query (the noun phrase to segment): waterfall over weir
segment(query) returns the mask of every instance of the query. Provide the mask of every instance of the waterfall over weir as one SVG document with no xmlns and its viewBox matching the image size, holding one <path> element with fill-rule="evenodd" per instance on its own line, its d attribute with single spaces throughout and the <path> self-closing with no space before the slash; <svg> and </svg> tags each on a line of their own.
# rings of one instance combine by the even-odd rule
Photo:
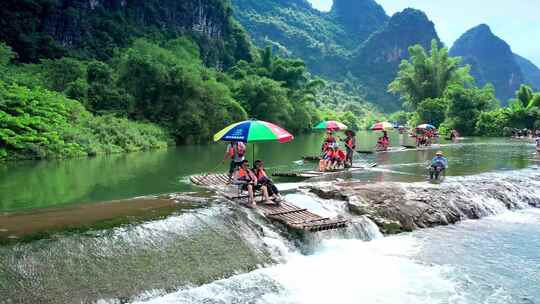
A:
<svg viewBox="0 0 540 304">
<path fill-rule="evenodd" d="M 371 215 L 356 215 L 349 212 L 349 202 L 336 199 L 323 199 L 306 191 L 297 191 L 287 195 L 287 200 L 301 207 L 311 209 L 324 216 L 342 216 L 351 218 L 351 225 L 346 229 L 309 234 L 296 234 L 246 209 L 212 198 L 207 201 L 211 206 L 171 215 L 161 219 L 110 229 L 71 234 L 59 234 L 50 238 L 0 247 L 0 294 L 13 302 L 77 303 L 99 301 L 113 303 L 145 301 L 157 303 L 341 303 L 422 303 L 470 303 L 459 299 L 459 285 L 447 276 L 454 271 L 446 266 L 428 265 L 412 259 L 422 248 L 414 236 L 406 234 L 395 237 L 383 237 Z M 512 209 L 521 209 L 540 204 L 540 173 L 532 169 L 500 173 L 490 173 L 473 176 L 448 178 L 443 185 L 431 185 L 427 183 L 397 184 L 405 199 L 413 200 L 419 197 L 437 202 L 434 206 L 458 212 L 461 220 L 500 214 Z M 467 204 L 475 209 L 473 214 L 461 209 Z M 384 183 L 372 185 L 373 189 L 386 187 Z M 359 298 L 358 287 L 363 291 Z"/>
<path fill-rule="evenodd" d="M 305 244 L 310 244 L 308 254 L 301 254 L 297 251 L 289 253 L 284 263 L 227 278 L 196 287 L 182 289 L 161 297 L 141 297 L 135 303 L 202 303 L 206 304 L 245 303 L 313 304 L 324 303 L 430 304 L 437 303 L 504 303 L 531 304 L 540 294 L 535 288 L 540 282 L 538 263 L 540 256 L 534 249 L 540 242 L 540 212 L 528 207 L 540 204 L 537 172 L 525 171 L 483 175 L 452 179 L 442 187 L 453 189 L 453 195 L 448 200 L 468 198 L 475 211 L 474 217 L 487 217 L 479 221 L 466 221 L 457 225 L 443 226 L 385 238 L 377 237 L 380 233 L 371 231 L 376 225 L 365 216 L 351 229 L 361 232 L 354 238 L 350 232 L 332 232 L 314 235 L 304 240 Z M 414 185 L 401 185 L 409 198 L 419 193 L 432 193 L 434 186 L 425 183 L 419 183 Z M 308 196 L 296 196 L 295 203 L 309 205 L 319 200 Z M 343 208 L 338 201 L 331 201 L 326 210 L 337 212 Z M 523 276 L 527 279 L 525 288 L 519 280 Z M 366 236 L 373 241 L 367 242 L 360 239 Z M 488 191 L 486 187 L 493 184 L 497 186 Z M 514 230 L 515 224 L 520 224 L 522 229 Z M 530 249 L 524 248 L 529 242 L 533 242 Z M 523 272 L 516 275 L 516 266 Z M 518 257 L 513 256 L 514 252 L 520 253 Z"/>
</svg>

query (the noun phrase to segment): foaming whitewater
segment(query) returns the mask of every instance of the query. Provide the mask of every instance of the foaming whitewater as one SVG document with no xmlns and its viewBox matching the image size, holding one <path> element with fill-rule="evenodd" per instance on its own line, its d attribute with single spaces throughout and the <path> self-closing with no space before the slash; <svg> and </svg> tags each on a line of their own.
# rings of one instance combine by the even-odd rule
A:
<svg viewBox="0 0 540 304">
<path fill-rule="evenodd" d="M 359 303 L 390 303 L 394 304 L 405 303 L 446 303 L 459 297 L 456 293 L 456 283 L 446 277 L 452 268 L 444 266 L 434 266 L 416 262 L 410 258 L 420 250 L 419 243 L 413 238 L 405 236 L 381 239 L 370 242 L 365 242 L 358 240 L 324 240 L 317 251 L 308 256 L 300 255 L 291 256 L 287 263 L 222 280 L 198 287 L 179 291 L 166 296 L 136 303 L 276 303 Z"/>
</svg>

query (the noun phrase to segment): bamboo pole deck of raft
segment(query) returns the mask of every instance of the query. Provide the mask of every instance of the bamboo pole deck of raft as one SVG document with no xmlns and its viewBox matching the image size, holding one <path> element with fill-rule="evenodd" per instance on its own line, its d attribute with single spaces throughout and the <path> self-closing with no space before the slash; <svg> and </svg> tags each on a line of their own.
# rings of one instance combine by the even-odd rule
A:
<svg viewBox="0 0 540 304">
<path fill-rule="evenodd" d="M 314 232 L 335 229 L 346 228 L 349 222 L 348 220 L 339 218 L 333 219 L 320 216 L 304 208 L 297 207 L 289 202 L 284 201 L 279 204 L 274 204 L 270 205 L 264 204 L 258 204 L 256 209 L 261 210 L 265 217 L 279 222 L 291 228 Z M 190 176 L 191 182 L 199 186 L 212 187 L 225 186 L 229 184 L 229 177 L 225 174 L 207 174 L 209 175 Z M 230 192 L 221 192 L 221 194 L 229 199 L 239 202 L 247 201 L 247 195 L 240 193 L 234 194 Z"/>
</svg>

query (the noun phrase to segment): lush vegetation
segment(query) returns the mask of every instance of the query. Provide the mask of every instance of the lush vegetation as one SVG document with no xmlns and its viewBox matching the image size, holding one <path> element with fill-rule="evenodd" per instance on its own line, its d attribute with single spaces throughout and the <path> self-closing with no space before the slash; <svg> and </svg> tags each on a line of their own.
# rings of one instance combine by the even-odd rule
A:
<svg viewBox="0 0 540 304">
<path fill-rule="evenodd" d="M 93 155 L 104 153 L 111 153 L 128 152 L 166 147 L 170 141 L 167 133 L 161 128 L 144 123 L 131 122 L 126 119 L 114 117 L 110 115 L 96 116 L 87 111 L 81 103 L 62 94 L 35 84 L 45 84 L 38 77 L 26 72 L 21 72 L 18 67 L 9 65 L 9 60 L 15 55 L 8 47 L 0 43 L 0 160 L 11 159 L 46 158 L 69 157 Z M 22 79 L 33 86 L 25 86 L 17 80 Z"/>
<path fill-rule="evenodd" d="M 489 84 L 481 88 L 476 86 L 474 78 L 469 74 L 470 66 L 461 67 L 459 57 L 449 57 L 447 48 L 439 48 L 437 42 L 433 41 L 429 55 L 423 47 L 416 45 L 409 48 L 410 59 L 402 62 L 396 78 L 389 86 L 389 91 L 399 95 L 412 113 L 398 113 L 395 118 L 402 121 L 406 120 L 412 126 L 424 123 L 430 123 L 440 127 L 443 132 L 454 129 L 465 135 L 477 135 L 500 136 L 508 134 L 512 128 L 521 128 L 536 129 L 540 128 L 540 93 L 534 93 L 530 87 L 522 85 L 516 93 L 516 99 L 511 100 L 509 107 L 501 108 L 495 96 L 494 87 Z"/>
<path fill-rule="evenodd" d="M 332 110 L 328 107 L 317 108 L 315 103 L 326 87 L 325 81 L 310 77 L 302 61 L 275 57 L 270 47 L 256 53 L 252 62 L 240 60 L 225 73 L 204 65 L 198 44 L 187 36 L 155 43 L 145 39 L 136 39 L 131 46 L 118 51 L 110 61 L 84 60 L 68 57 L 41 60 L 40 64 L 10 64 L 15 54 L 4 44 L 0 49 L 2 83 L 0 87 L 2 124 L 2 158 L 33 158 L 66 157 L 141 150 L 166 146 L 172 139 L 178 143 L 207 142 L 216 131 L 236 121 L 252 118 L 273 121 L 293 132 L 307 131 L 323 117 L 339 117 L 358 128 L 357 118 L 348 110 Z"/>
<path fill-rule="evenodd" d="M 195 1 L 146 1 L 142 4 L 127 3 L 119 0 L 91 4 L 91 8 L 78 6 L 76 1 L 66 1 L 62 7 L 56 2 L 43 0 L 11 1 L 1 4 L 0 8 L 16 7 L 0 17 L 0 119 L 0 159 L 60 158 L 161 148 L 171 144 L 207 142 L 216 131 L 233 122 L 250 118 L 272 121 L 295 133 L 307 131 L 321 119 L 341 120 L 353 129 L 365 129 L 376 121 L 391 119 L 402 124 L 433 123 L 445 130 L 456 128 L 463 134 L 500 135 L 511 127 L 536 128 L 540 126 L 538 105 L 540 97 L 530 87 L 522 86 L 508 107 L 500 109 L 493 85 L 477 87 L 470 69 L 458 58 L 449 56 L 447 48 L 441 48 L 433 25 L 421 11 L 409 9 L 388 18 L 380 6 L 370 0 L 363 1 L 339 0 L 331 13 L 319 13 L 303 0 L 287 1 L 236 1 L 239 16 L 260 44 L 271 45 L 263 49 L 256 49 L 240 25 L 233 18 L 229 0 Z M 404 58 L 395 79 L 388 87 L 389 92 L 400 96 L 408 110 L 385 115 L 366 100 L 375 100 L 383 110 L 398 110 L 398 104 L 386 96 L 386 84 L 395 77 L 397 63 Z M 319 73 L 335 79 L 328 82 L 308 73 L 308 66 Z M 371 24 L 354 24 L 350 22 L 359 15 L 371 20 Z M 433 37 L 431 51 L 424 50 Z M 177 12 L 183 17 L 179 18 L 165 12 Z M 307 61 L 293 58 L 296 54 Z"/>
</svg>

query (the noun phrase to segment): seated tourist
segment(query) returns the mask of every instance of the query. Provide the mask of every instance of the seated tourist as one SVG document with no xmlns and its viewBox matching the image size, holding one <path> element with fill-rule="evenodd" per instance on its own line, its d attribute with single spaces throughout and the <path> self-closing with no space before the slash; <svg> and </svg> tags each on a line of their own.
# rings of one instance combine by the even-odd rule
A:
<svg viewBox="0 0 540 304">
<path fill-rule="evenodd" d="M 335 168 L 345 168 L 345 166 L 347 159 L 347 154 L 342 150 L 338 148 L 336 152 L 335 162 L 336 162 Z"/>
<path fill-rule="evenodd" d="M 336 156 L 335 153 L 335 145 L 329 145 L 324 154 L 320 162 L 319 163 L 319 171 L 323 172 L 326 171 L 331 170 Z"/>
<path fill-rule="evenodd" d="M 247 206 L 251 208 L 256 206 L 254 196 L 255 190 L 261 190 L 263 195 L 263 200 L 268 203 L 269 198 L 267 186 L 259 183 L 257 177 L 253 171 L 249 167 L 249 162 L 246 160 L 244 160 L 239 168 L 235 171 L 234 178 L 234 183 L 241 185 L 243 191 L 247 191 L 249 196 Z"/>
<path fill-rule="evenodd" d="M 264 163 L 260 160 L 256 160 L 254 164 L 254 172 L 257 178 L 259 184 L 262 185 L 266 186 L 268 193 L 268 194 L 272 200 L 276 202 L 280 202 L 282 200 L 278 189 L 270 178 L 265 171 L 264 167 Z"/>
</svg>

